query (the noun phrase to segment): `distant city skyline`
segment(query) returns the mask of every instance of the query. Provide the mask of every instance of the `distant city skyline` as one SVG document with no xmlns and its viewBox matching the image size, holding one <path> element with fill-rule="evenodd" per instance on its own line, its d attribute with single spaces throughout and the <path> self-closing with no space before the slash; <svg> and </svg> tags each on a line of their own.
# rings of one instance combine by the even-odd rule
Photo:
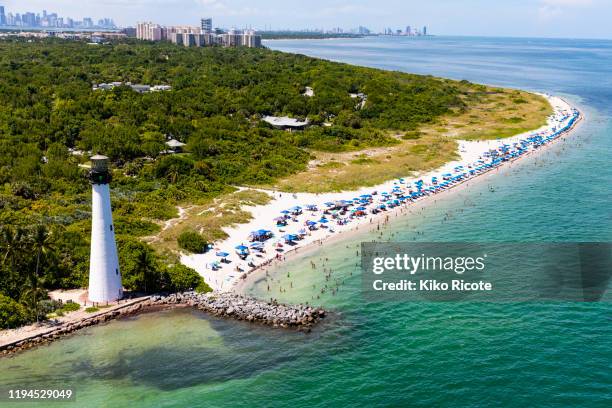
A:
<svg viewBox="0 0 612 408">
<path fill-rule="evenodd" d="M 91 17 L 95 20 L 105 17 L 112 18 L 119 26 L 135 26 L 138 21 L 152 21 L 168 25 L 197 24 L 200 17 L 213 17 L 215 26 L 280 30 L 321 29 L 328 30 L 339 27 L 346 30 L 366 27 L 374 32 L 383 32 L 386 28 L 403 29 L 408 25 L 421 28 L 427 26 L 429 32 L 441 35 L 464 35 L 587 38 L 612 38 L 612 26 L 607 22 L 612 14 L 612 0 L 518 0 L 502 2 L 493 2 L 486 0 L 432 0 L 428 2 L 407 0 L 311 0 L 307 2 L 292 0 L 265 0 L 254 3 L 249 0 L 57 0 L 0 0 L 0 6 L 4 6 L 5 13 L 48 10 L 76 19 Z"/>
<path fill-rule="evenodd" d="M 44 9 L 40 10 L 34 10 L 20 11 L 8 9 L 4 5 L 0 4 L 0 27 L 11 27 L 53 29 L 60 29 L 64 28 L 71 29 L 90 29 L 94 28 L 111 29 L 117 28 L 112 18 L 105 17 L 97 19 L 88 16 L 81 19 L 73 18 L 70 16 L 64 16 L 59 14 L 53 10 Z"/>
</svg>

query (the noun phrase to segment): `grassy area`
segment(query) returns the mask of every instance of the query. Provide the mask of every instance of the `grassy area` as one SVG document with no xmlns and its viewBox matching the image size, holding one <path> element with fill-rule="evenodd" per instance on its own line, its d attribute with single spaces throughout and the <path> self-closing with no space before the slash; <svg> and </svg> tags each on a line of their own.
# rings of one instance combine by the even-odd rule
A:
<svg viewBox="0 0 612 408">
<path fill-rule="evenodd" d="M 524 91 L 486 87 L 482 86 L 480 91 L 467 92 L 461 96 L 466 104 L 467 108 L 460 110 L 456 110 L 451 114 L 441 117 L 434 122 L 419 129 L 422 133 L 434 135 L 442 135 L 462 140 L 492 140 L 509 137 L 544 126 L 547 118 L 552 112 L 552 108 L 544 97 Z"/>
<path fill-rule="evenodd" d="M 311 151 L 315 159 L 310 162 L 308 170 L 285 178 L 274 185 L 268 187 L 290 192 L 308 192 L 319 193 L 333 191 L 353 190 L 360 187 L 376 185 L 393 178 L 405 176 L 431 170 L 459 157 L 457 150 L 457 140 L 489 140 L 509 137 L 544 126 L 547 118 L 552 112 L 552 108 L 546 99 L 538 95 L 518 90 L 503 89 L 480 86 L 462 82 L 460 86 L 466 88 L 462 97 L 467 107 L 462 109 L 457 109 L 416 130 L 394 135 L 401 142 L 394 146 L 349 153 L 330 153 Z"/>
<path fill-rule="evenodd" d="M 196 205 L 185 205 L 182 209 L 182 214 L 178 218 L 170 220 L 163 225 L 161 231 L 158 235 L 145 238 L 158 252 L 168 255 L 176 254 L 179 250 L 177 240 L 180 234 L 185 231 L 195 231 L 201 234 L 207 242 L 213 242 L 225 238 L 226 234 L 221 228 L 248 222 L 252 217 L 251 213 L 244 210 L 244 206 L 263 205 L 270 201 L 270 196 L 264 192 L 248 189 L 224 195 L 204 204 Z"/>
<path fill-rule="evenodd" d="M 389 146 L 337 153 L 308 150 L 313 157 L 306 171 L 291 175 L 266 188 L 292 192 L 305 192 L 320 193 L 334 191 L 354 190 L 364 186 L 372 186 L 398 177 L 414 175 L 437 168 L 459 157 L 457 140 L 488 140 L 509 137 L 546 125 L 546 119 L 552 112 L 552 108 L 545 98 L 524 91 L 494 88 L 463 83 L 463 97 L 467 108 L 459 109 L 413 131 L 390 133 L 385 135 L 398 143 Z M 223 195 L 207 203 L 184 205 L 181 216 L 166 223 L 158 235 L 147 239 L 159 252 L 169 255 L 178 253 L 177 237 L 184 231 L 196 231 L 210 243 L 227 237 L 221 228 L 247 222 L 251 219 L 251 214 L 243 209 L 244 206 L 266 204 L 270 199 L 268 195 L 260 191 L 249 189 Z"/>
<path fill-rule="evenodd" d="M 316 153 L 317 159 L 312 162 L 308 170 L 291 176 L 276 184 L 274 188 L 284 191 L 293 192 L 299 192 L 303 191 L 315 193 L 334 191 L 353 190 L 363 186 L 369 186 L 376 185 L 394 178 L 409 175 L 419 171 L 433 169 L 442 165 L 447 162 L 457 158 L 457 141 L 443 137 L 431 135 L 422 135 L 418 139 L 406 140 L 400 140 L 399 144 L 392 147 L 368 150 L 359 152 L 335 154 L 329 153 Z"/>
</svg>

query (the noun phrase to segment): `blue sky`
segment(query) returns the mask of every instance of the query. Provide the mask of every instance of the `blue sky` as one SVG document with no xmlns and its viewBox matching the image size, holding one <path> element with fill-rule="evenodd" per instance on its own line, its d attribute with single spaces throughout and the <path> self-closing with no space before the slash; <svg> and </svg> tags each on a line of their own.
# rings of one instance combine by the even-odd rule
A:
<svg viewBox="0 0 612 408">
<path fill-rule="evenodd" d="M 121 25 L 132 25 L 137 21 L 150 20 L 164 24 L 196 24 L 200 16 L 213 16 L 215 26 L 227 27 L 282 28 L 330 28 L 338 26 L 348 28 L 363 25 L 378 31 L 384 27 L 403 28 L 408 25 L 421 27 L 426 24 L 432 34 L 448 35 L 528 36 L 543 37 L 594 38 L 612 38 L 612 0 L 361 0 L 311 0 L 305 1 L 283 0 L 0 0 L 8 12 L 40 11 L 45 8 L 65 16 L 76 17 L 91 16 L 95 18 L 106 16 L 114 18 Z"/>
</svg>

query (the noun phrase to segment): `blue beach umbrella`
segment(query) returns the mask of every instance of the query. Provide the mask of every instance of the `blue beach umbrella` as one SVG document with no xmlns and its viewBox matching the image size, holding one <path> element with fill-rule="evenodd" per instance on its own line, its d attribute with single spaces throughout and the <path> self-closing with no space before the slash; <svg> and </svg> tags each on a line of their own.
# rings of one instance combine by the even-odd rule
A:
<svg viewBox="0 0 612 408">
<path fill-rule="evenodd" d="M 230 253 L 224 252 L 218 252 L 217 251 L 216 256 L 224 258 L 230 255 L 228 254 Z"/>
</svg>

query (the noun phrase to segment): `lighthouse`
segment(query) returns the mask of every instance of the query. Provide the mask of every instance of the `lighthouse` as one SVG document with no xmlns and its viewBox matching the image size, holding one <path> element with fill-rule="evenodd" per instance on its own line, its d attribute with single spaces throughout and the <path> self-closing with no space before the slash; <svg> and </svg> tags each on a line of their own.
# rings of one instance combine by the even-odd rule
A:
<svg viewBox="0 0 612 408">
<path fill-rule="evenodd" d="M 96 155 L 91 158 L 92 167 L 89 173 L 89 178 L 92 185 L 92 217 L 90 263 L 88 299 L 93 302 L 111 302 L 120 299 L 123 293 L 112 215 L 109 184 L 111 180 L 108 156 Z"/>
</svg>

